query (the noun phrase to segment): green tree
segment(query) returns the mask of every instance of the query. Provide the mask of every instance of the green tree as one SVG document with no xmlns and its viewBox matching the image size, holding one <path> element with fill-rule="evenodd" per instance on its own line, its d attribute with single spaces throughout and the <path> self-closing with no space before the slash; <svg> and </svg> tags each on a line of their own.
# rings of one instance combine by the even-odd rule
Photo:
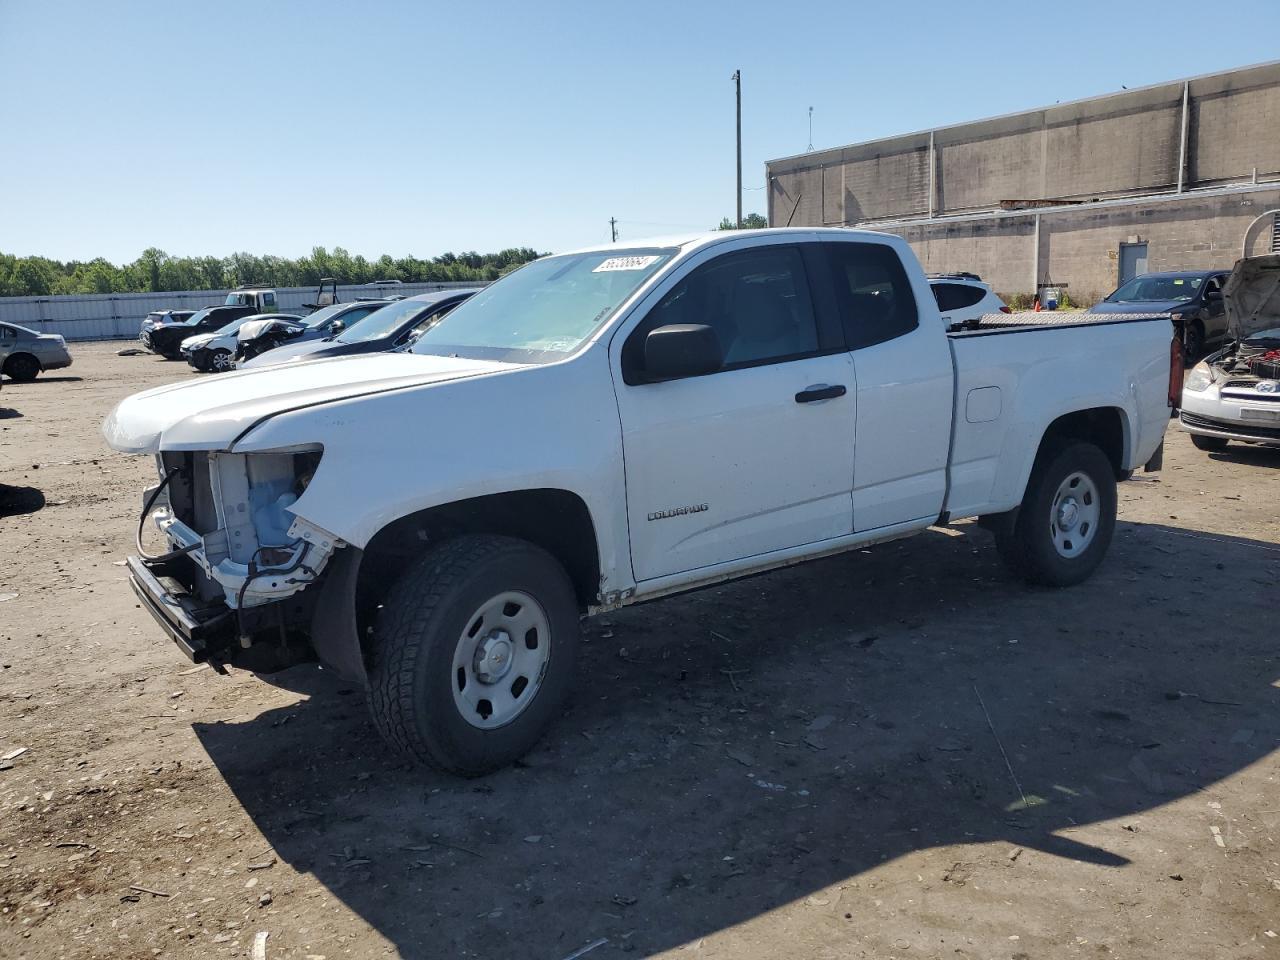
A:
<svg viewBox="0 0 1280 960">
<path fill-rule="evenodd" d="M 764 228 L 768 226 L 768 222 L 763 215 L 756 213 L 751 213 L 744 216 L 743 221 L 743 229 L 751 229 Z M 737 228 L 733 221 L 728 217 L 723 217 L 717 229 L 720 230 L 732 230 Z"/>
</svg>

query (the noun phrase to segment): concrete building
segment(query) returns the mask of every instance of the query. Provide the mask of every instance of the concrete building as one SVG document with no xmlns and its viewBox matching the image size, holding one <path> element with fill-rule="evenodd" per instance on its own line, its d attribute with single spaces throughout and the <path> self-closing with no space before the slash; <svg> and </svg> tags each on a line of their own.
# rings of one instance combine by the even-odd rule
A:
<svg viewBox="0 0 1280 960">
<path fill-rule="evenodd" d="M 1280 226 L 1274 213 L 1280 206 L 1280 65 L 1279 61 L 1014 114 L 769 161 L 767 168 L 769 225 L 862 227 L 897 233 L 909 241 L 929 272 L 974 271 L 1004 294 L 1033 293 L 1037 285 L 1064 284 L 1077 302 L 1096 300 L 1136 273 L 1168 269 L 1229 267 L 1240 255 L 1247 235 L 1251 253 L 1280 251 Z"/>
</svg>

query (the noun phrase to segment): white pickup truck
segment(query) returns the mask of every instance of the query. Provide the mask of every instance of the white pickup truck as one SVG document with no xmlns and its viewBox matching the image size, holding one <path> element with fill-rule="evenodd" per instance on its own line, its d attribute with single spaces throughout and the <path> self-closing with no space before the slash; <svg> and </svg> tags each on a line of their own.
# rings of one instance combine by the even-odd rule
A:
<svg viewBox="0 0 1280 960">
<path fill-rule="evenodd" d="M 973 331 L 946 332 L 922 269 L 904 240 L 871 232 L 801 229 L 732 232 L 591 249 L 539 259 L 490 286 L 428 329 L 408 352 L 306 362 L 154 389 L 123 400 L 103 424 L 106 440 L 115 450 L 156 456 L 161 482 L 145 493 L 136 556 L 128 559 L 134 590 L 171 637 L 193 659 L 266 671 L 311 658 L 366 686 L 375 723 L 392 746 L 421 761 L 469 776 L 493 770 L 527 751 L 558 711 L 570 684 L 581 616 L 911 534 L 954 518 L 983 517 L 1005 559 L 1031 582 L 1062 587 L 1088 578 L 1107 550 L 1115 522 L 1116 482 L 1143 465 L 1155 470 L 1181 377 L 1181 349 L 1168 318 L 997 315 Z M 163 533 L 164 553 L 144 555 L 142 533 L 148 517 Z"/>
</svg>

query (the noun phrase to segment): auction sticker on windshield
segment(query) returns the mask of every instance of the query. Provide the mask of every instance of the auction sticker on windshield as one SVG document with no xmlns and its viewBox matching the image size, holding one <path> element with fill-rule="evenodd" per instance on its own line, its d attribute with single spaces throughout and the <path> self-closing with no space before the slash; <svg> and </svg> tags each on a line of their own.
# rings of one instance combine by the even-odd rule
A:
<svg viewBox="0 0 1280 960">
<path fill-rule="evenodd" d="M 625 256 L 608 258 L 594 268 L 592 272 L 631 271 L 642 270 L 648 267 L 659 259 L 658 255 L 649 255 L 645 256 Z"/>
</svg>

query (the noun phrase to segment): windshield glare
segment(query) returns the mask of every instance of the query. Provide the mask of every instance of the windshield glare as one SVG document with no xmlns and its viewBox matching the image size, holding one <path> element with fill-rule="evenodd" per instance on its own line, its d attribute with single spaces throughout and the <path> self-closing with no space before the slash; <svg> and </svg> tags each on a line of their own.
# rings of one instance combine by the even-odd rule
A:
<svg viewBox="0 0 1280 960">
<path fill-rule="evenodd" d="M 415 353 L 457 356 L 520 363 L 543 363 L 561 359 L 573 352 L 607 320 L 622 303 L 674 256 L 677 250 L 648 248 L 613 250 L 550 257 L 534 261 L 480 291 L 429 328 L 417 340 L 412 348 Z"/>
<path fill-rule="evenodd" d="M 435 303 L 409 299 L 395 302 L 375 310 L 342 330 L 335 340 L 345 343 L 355 343 L 378 339 L 389 335 L 394 332 L 404 323 L 414 318 L 421 313 L 432 308 Z"/>
<path fill-rule="evenodd" d="M 1120 302 L 1186 301 L 1195 297 L 1203 281 L 1202 277 L 1149 277 L 1135 278 L 1120 288 L 1108 298 L 1112 302 Z"/>
<path fill-rule="evenodd" d="M 212 308 L 206 308 L 197 312 L 185 320 L 179 322 L 185 325 L 198 325 L 206 317 L 210 314 Z"/>
</svg>

